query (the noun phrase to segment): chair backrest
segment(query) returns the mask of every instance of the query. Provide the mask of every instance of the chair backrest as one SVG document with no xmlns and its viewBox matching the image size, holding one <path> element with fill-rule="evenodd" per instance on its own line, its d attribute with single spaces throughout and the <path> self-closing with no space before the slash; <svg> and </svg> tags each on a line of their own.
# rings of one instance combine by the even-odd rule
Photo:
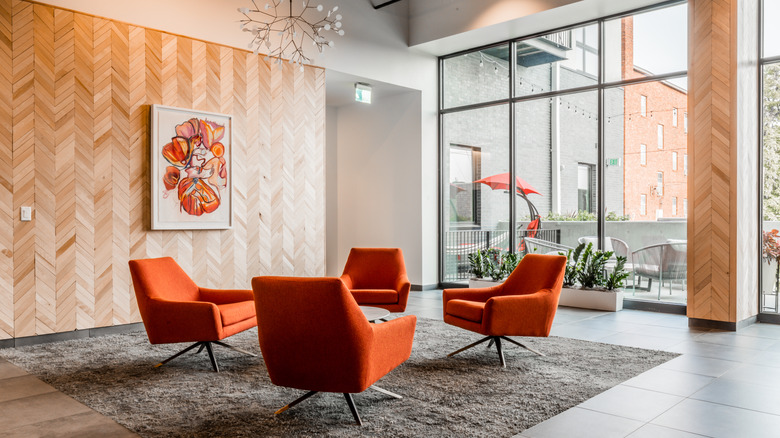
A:
<svg viewBox="0 0 780 438">
<path fill-rule="evenodd" d="M 258 324 L 259 345 L 272 382 L 277 385 L 309 390 L 335 392 L 345 392 L 341 387 L 366 378 L 370 349 L 373 342 L 373 330 L 349 291 L 339 278 L 256 277 L 252 280 Z"/>
<path fill-rule="evenodd" d="M 170 301 L 197 301 L 199 296 L 199 288 L 192 280 L 171 257 L 130 260 L 129 265 L 135 292 L 141 314 L 143 318 L 146 312 L 146 304 L 149 298 L 158 298 Z"/>
<path fill-rule="evenodd" d="M 566 254 L 569 249 L 574 249 L 574 248 L 564 245 L 536 238 L 524 237 L 525 244 L 527 242 L 526 252 L 529 254 L 547 254 L 558 255 L 559 252 Z"/>
<path fill-rule="evenodd" d="M 593 245 L 593 250 L 598 249 L 598 237 L 594 236 L 582 236 L 578 238 L 578 243 L 582 244 L 583 243 L 587 244 L 590 243 Z M 611 238 L 605 239 L 605 244 L 604 251 L 614 251 Z"/>
<path fill-rule="evenodd" d="M 628 244 L 624 241 L 620 239 L 614 237 L 610 237 L 609 240 L 611 243 L 614 252 L 614 256 L 621 256 L 626 258 L 629 263 L 630 261 L 630 252 Z"/>
<path fill-rule="evenodd" d="M 406 270 L 402 250 L 398 248 L 352 248 L 344 268 L 343 274 L 350 275 L 353 289 L 392 289 L 399 275 L 406 275 Z"/>
<path fill-rule="evenodd" d="M 549 289 L 556 293 L 560 293 L 562 287 L 567 260 L 566 256 L 554 255 L 528 254 L 521 261 L 503 284 L 500 295 L 523 295 L 536 292 L 543 289 Z"/>
</svg>

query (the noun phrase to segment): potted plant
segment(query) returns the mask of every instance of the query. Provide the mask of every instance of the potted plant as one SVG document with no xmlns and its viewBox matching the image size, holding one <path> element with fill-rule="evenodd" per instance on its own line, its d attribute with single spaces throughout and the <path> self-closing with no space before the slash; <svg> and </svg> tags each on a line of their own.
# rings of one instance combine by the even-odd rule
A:
<svg viewBox="0 0 780 438">
<path fill-rule="evenodd" d="M 494 286 L 502 282 L 515 268 L 519 262 L 522 256 L 516 253 L 503 252 L 497 249 L 483 249 L 469 255 L 472 276 L 469 280 L 469 287 L 474 288 L 489 287 Z"/>
<path fill-rule="evenodd" d="M 559 305 L 600 310 L 617 311 L 622 310 L 623 304 L 623 284 L 629 273 L 625 271 L 626 258 L 621 256 L 616 257 L 614 266 L 608 269 L 608 263 L 613 254 L 612 251 L 594 250 L 592 243 L 582 243 L 576 248 L 563 255 L 567 256 L 567 264 L 564 279 L 564 284 L 559 301 Z"/>
<path fill-rule="evenodd" d="M 762 268 L 762 301 L 763 299 L 762 307 L 769 307 L 777 309 L 777 300 L 778 286 L 780 282 L 780 247 L 780 236 L 777 229 L 763 232 L 762 253 L 762 258 L 769 266 Z M 766 296 L 774 296 L 774 303 L 766 303 Z"/>
</svg>

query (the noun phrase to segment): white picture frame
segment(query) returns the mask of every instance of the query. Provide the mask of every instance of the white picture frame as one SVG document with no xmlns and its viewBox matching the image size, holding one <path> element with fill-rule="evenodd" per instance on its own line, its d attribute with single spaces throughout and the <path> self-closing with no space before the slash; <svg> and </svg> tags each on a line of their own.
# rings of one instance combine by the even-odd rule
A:
<svg viewBox="0 0 780 438">
<path fill-rule="evenodd" d="M 233 128 L 231 115 L 207 112 L 160 105 L 150 105 L 150 146 L 151 230 L 192 230 L 231 229 L 233 220 L 232 189 L 232 156 L 233 149 L 232 134 Z"/>
</svg>

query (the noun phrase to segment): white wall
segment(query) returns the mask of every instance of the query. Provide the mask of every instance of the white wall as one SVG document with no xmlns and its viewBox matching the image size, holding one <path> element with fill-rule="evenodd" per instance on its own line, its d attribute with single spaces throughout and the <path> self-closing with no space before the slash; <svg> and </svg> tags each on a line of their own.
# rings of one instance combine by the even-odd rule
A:
<svg viewBox="0 0 780 438">
<path fill-rule="evenodd" d="M 357 103 L 329 110 L 329 120 L 335 111 L 338 137 L 329 139 L 327 156 L 336 158 L 336 206 L 338 216 L 336 235 L 332 236 L 329 224 L 328 244 L 335 240 L 337 256 L 335 266 L 329 257 L 328 275 L 339 275 L 346 261 L 350 248 L 358 246 L 381 247 L 399 247 L 403 250 L 410 280 L 414 285 L 427 285 L 436 283 L 436 279 L 426 283 L 423 274 L 423 253 L 419 251 L 423 228 L 419 189 L 422 170 L 421 151 L 417 144 L 422 132 L 421 113 L 421 92 L 413 91 L 394 95 L 368 105 Z M 329 187 L 327 204 L 331 207 L 334 202 Z"/>
<path fill-rule="evenodd" d="M 329 105 L 326 109 L 326 140 L 325 167 L 326 185 L 325 189 L 326 225 L 326 276 L 339 276 L 344 265 L 339 265 L 338 230 L 338 120 L 338 109 Z"/>
</svg>

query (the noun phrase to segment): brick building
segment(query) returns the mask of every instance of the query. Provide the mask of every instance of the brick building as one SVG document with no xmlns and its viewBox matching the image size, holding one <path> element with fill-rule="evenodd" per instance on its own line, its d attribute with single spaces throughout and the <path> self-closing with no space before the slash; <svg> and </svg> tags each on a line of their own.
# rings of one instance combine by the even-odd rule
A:
<svg viewBox="0 0 780 438">
<path fill-rule="evenodd" d="M 624 214 L 630 215 L 632 220 L 653 220 L 659 218 L 682 218 L 687 216 L 687 94 L 685 90 L 669 82 L 649 82 L 630 86 L 624 88 L 624 185 Z M 640 78 L 648 74 L 640 66 L 634 65 L 633 20 L 629 17 L 622 20 L 622 74 L 624 79 Z"/>
</svg>

